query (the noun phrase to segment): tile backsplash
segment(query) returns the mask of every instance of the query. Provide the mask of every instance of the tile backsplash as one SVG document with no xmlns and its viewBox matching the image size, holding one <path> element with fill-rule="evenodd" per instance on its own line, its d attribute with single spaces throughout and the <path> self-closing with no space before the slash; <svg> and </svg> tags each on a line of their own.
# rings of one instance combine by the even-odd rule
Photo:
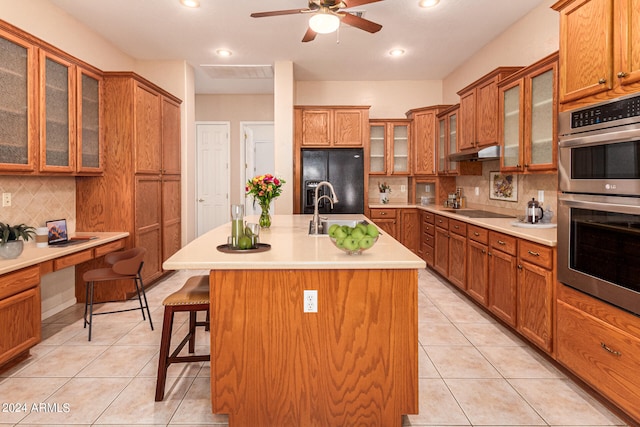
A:
<svg viewBox="0 0 640 427">
<path fill-rule="evenodd" d="M 69 231 L 74 233 L 76 221 L 76 203 L 75 198 L 76 192 L 75 177 L 40 177 L 18 176 L 0 176 L 0 193 L 11 193 L 11 207 L 0 207 L 0 222 L 15 224 L 23 223 L 36 227 L 45 225 L 46 220 L 67 218 Z"/>
</svg>

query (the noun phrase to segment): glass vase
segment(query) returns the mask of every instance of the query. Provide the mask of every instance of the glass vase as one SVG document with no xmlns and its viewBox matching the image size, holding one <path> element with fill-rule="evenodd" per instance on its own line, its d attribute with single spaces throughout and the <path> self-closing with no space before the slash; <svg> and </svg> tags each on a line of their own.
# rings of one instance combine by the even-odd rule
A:
<svg viewBox="0 0 640 427">
<path fill-rule="evenodd" d="M 259 220 L 259 224 L 261 228 L 266 229 L 270 228 L 271 224 L 271 217 L 269 213 L 270 206 L 270 202 L 262 202 L 261 204 L 260 202 L 261 212 Z"/>
</svg>

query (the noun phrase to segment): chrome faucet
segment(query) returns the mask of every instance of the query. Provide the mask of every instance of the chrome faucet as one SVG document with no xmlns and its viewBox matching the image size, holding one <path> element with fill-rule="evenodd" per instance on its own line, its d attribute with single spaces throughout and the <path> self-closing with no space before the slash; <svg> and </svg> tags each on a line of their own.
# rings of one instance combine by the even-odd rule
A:
<svg viewBox="0 0 640 427">
<path fill-rule="evenodd" d="M 319 211 L 318 209 L 320 200 L 326 198 L 330 201 L 332 209 L 334 203 L 338 203 L 338 199 L 336 195 L 335 191 L 331 183 L 327 181 L 322 181 L 317 184 L 315 190 L 315 194 L 314 211 L 312 223 L 313 227 L 312 226 L 313 234 L 317 235 L 320 222 Z M 318 196 L 319 190 L 323 186 L 328 186 L 331 192 L 331 197 L 326 195 Z"/>
</svg>

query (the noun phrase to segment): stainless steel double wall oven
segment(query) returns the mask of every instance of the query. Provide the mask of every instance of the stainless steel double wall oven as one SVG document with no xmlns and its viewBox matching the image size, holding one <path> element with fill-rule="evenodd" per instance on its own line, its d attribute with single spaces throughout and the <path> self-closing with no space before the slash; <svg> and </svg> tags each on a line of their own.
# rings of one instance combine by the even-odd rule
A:
<svg viewBox="0 0 640 427">
<path fill-rule="evenodd" d="M 640 316 L 640 94 L 565 112 L 559 114 L 559 151 L 558 248 L 558 281 Z"/>
</svg>

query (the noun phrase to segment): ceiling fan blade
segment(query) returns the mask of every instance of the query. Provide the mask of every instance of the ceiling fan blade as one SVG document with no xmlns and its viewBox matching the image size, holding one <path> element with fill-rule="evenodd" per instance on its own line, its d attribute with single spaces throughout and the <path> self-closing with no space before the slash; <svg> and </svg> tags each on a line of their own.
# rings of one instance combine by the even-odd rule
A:
<svg viewBox="0 0 640 427">
<path fill-rule="evenodd" d="M 265 12 L 252 13 L 250 16 L 255 18 L 264 17 L 276 16 L 285 15 L 295 14 L 309 12 L 312 10 L 308 9 L 291 9 L 289 10 L 285 10 Z"/>
<path fill-rule="evenodd" d="M 354 15 L 345 12 L 343 17 L 342 15 L 342 22 L 346 24 L 363 30 L 372 33 L 378 32 L 382 27 L 382 25 L 376 23 Z"/>
<path fill-rule="evenodd" d="M 377 2 L 383 0 L 342 0 L 342 4 L 343 2 L 345 4 L 345 8 L 350 8 L 359 6 L 371 3 Z"/>
<path fill-rule="evenodd" d="M 317 34 L 316 32 L 309 27 L 306 32 L 302 40 L 302 42 L 309 42 L 314 40 Z"/>
</svg>

